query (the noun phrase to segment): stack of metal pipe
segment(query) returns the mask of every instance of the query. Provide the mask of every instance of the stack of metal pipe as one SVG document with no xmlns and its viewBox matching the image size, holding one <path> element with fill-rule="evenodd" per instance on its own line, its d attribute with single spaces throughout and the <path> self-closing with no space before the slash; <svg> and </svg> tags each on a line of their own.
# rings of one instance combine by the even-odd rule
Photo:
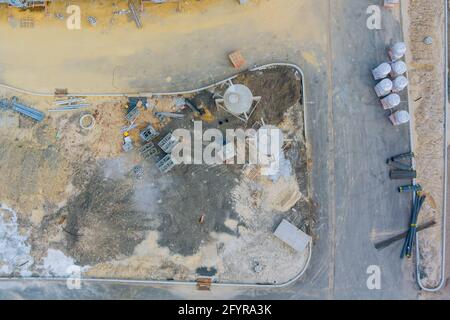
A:
<svg viewBox="0 0 450 320">
<path fill-rule="evenodd" d="M 417 223 L 419 214 L 426 197 L 423 193 L 419 191 L 414 193 L 413 203 L 410 224 L 407 236 L 403 247 L 401 253 L 401 258 L 407 257 L 411 257 L 412 253 L 413 245 L 416 237 L 417 229 Z"/>
</svg>

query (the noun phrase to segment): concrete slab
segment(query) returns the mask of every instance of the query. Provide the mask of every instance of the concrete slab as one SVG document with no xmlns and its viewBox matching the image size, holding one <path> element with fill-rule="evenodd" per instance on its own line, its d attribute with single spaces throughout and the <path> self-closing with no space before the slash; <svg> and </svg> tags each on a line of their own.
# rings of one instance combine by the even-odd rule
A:
<svg viewBox="0 0 450 320">
<path fill-rule="evenodd" d="M 310 242 L 312 238 L 306 234 L 290 223 L 286 220 L 284 218 L 278 226 L 274 233 L 275 236 L 288 245 L 293 249 L 299 252 L 303 252 Z"/>
</svg>

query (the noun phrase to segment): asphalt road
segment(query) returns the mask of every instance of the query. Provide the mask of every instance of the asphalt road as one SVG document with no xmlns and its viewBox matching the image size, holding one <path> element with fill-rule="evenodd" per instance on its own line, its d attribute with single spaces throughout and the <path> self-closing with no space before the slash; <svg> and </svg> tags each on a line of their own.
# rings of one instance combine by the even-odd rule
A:
<svg viewBox="0 0 450 320">
<path fill-rule="evenodd" d="M 283 61 L 295 63 L 303 68 L 306 78 L 308 140 L 314 161 L 312 180 L 313 195 L 319 206 L 317 229 L 318 237 L 315 242 L 311 264 L 302 278 L 294 284 L 286 288 L 274 290 L 215 288 L 209 293 L 199 292 L 189 287 L 155 287 L 135 285 L 97 284 L 83 284 L 83 290 L 67 290 L 65 284 L 50 282 L 17 283 L 11 282 L 0 283 L 0 298 L 169 298 L 325 299 L 412 299 L 417 297 L 412 261 L 401 261 L 399 257 L 401 246 L 399 242 L 381 251 L 375 250 L 373 244 L 374 237 L 382 238 L 402 231 L 407 227 L 410 207 L 408 197 L 397 193 L 395 187 L 399 184 L 389 181 L 385 159 L 389 156 L 407 151 L 409 147 L 408 125 L 394 128 L 388 121 L 373 91 L 374 82 L 370 76 L 370 69 L 386 59 L 386 48 L 389 43 L 402 39 L 400 22 L 390 11 L 382 10 L 382 30 L 369 30 L 366 26 L 367 6 L 380 3 L 374 0 L 312 0 L 317 27 L 323 28 L 323 45 L 286 42 L 286 56 L 270 57 L 275 62 Z M 371 265 L 379 266 L 381 271 L 381 290 L 369 290 L 366 285 L 367 275 L 366 270 Z M 316 62 L 312 63 L 302 53 L 305 48 L 314 52 Z M 256 53 L 252 61 L 260 64 L 269 62 L 267 55 L 260 62 Z M 302 28 L 303 21 L 299 20 L 298 28 Z M 407 98 L 403 96 L 405 108 Z"/>
<path fill-rule="evenodd" d="M 337 298 L 413 298 L 416 293 L 413 285 L 411 261 L 403 262 L 399 259 L 402 242 L 397 243 L 379 252 L 374 249 L 372 237 L 380 234 L 385 237 L 387 232 L 398 233 L 405 229 L 408 224 L 410 208 L 409 195 L 400 195 L 395 191 L 400 182 L 390 182 L 388 175 L 388 169 L 384 161 L 390 156 L 409 151 L 409 126 L 393 127 L 386 118 L 386 113 L 380 108 L 379 101 L 370 89 L 374 83 L 368 74 L 369 69 L 386 60 L 386 49 L 390 43 L 402 40 L 401 25 L 388 11 L 383 10 L 383 19 L 382 30 L 375 31 L 364 28 L 366 17 L 367 1 L 342 1 L 332 1 L 332 12 L 340 12 L 332 22 L 332 55 L 338 62 L 333 64 L 333 111 L 332 115 L 334 132 L 334 179 L 330 182 L 334 188 L 335 231 L 331 233 L 334 237 L 335 249 L 333 296 Z M 366 270 L 371 265 L 379 266 L 381 271 L 381 290 L 368 290 L 366 283 L 367 275 Z M 407 97 L 403 96 L 402 108 L 407 108 Z"/>
</svg>

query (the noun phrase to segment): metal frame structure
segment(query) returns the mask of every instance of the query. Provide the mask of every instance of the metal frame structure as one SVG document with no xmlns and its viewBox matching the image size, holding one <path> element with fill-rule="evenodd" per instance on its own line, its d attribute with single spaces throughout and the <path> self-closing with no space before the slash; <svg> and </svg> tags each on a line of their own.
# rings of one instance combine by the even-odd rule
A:
<svg viewBox="0 0 450 320">
<path fill-rule="evenodd" d="M 140 137 L 143 141 L 148 142 L 152 140 L 156 137 L 159 136 L 159 133 L 150 123 L 144 130 L 140 132 Z"/>
<path fill-rule="evenodd" d="M 216 108 L 217 107 L 237 118 L 245 123 L 247 123 L 249 119 L 253 113 L 255 111 L 261 100 L 261 96 L 253 96 L 253 100 L 252 105 L 248 113 L 248 114 L 245 112 L 241 114 L 236 114 L 232 112 L 229 111 L 224 104 L 225 102 L 223 98 L 215 99 Z M 232 80 L 228 81 L 229 87 L 233 86 L 233 85 Z M 240 116 L 243 115 L 243 117 Z"/>
</svg>

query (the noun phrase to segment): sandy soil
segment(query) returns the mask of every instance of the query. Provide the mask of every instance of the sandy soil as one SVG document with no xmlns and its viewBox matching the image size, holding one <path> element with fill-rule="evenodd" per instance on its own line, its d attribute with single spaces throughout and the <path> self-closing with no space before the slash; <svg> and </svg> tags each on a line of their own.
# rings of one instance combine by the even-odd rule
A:
<svg viewBox="0 0 450 320">
<path fill-rule="evenodd" d="M 160 92 L 197 88 L 236 73 L 226 57 L 229 52 L 241 48 L 248 63 L 246 67 L 276 60 L 286 60 L 285 48 L 297 48 L 299 43 L 307 43 L 302 52 L 308 60 L 314 62 L 316 53 L 314 46 L 326 46 L 323 28 L 309 12 L 314 12 L 314 2 L 309 0 L 251 0 L 244 6 L 233 0 L 185 0 L 182 12 L 177 12 L 174 4 L 148 5 L 142 16 L 144 28 L 138 31 L 134 22 L 124 15 L 114 17 L 111 12 L 126 8 L 126 1 L 115 7 L 107 1 L 80 1 L 82 13 L 82 30 L 72 31 L 67 29 L 64 21 L 54 17 L 54 13 L 64 13 L 63 1 L 51 7 L 49 16 L 39 13 L 21 12 L 15 9 L 0 10 L 0 37 L 8 40 L 8 46 L 0 46 L 0 82 L 14 86 L 35 91 L 53 92 L 54 88 L 67 88 L 72 92 L 128 92 L 145 91 Z M 33 29 L 20 28 L 20 18 L 33 16 L 35 21 Z M 89 26 L 86 21 L 89 15 L 96 16 L 98 23 L 96 27 Z M 301 28 L 294 29 L 290 26 L 297 24 L 300 15 L 303 23 Z M 283 33 L 283 42 L 278 36 Z"/>
<path fill-rule="evenodd" d="M 421 213 L 420 221 L 425 221 L 432 218 L 440 225 L 443 210 L 444 182 L 444 133 L 444 45 L 444 1 L 432 1 L 418 0 L 407 2 L 406 37 L 409 50 L 407 57 L 409 69 L 410 88 L 409 86 L 411 108 L 413 117 L 413 135 L 415 147 L 418 181 L 427 193 L 428 198 Z M 440 279 L 441 247 L 441 225 L 420 233 L 421 275 L 424 284 L 429 287 L 433 287 L 437 285 Z M 433 37 L 433 45 L 426 45 L 423 41 L 426 36 Z"/>
</svg>

